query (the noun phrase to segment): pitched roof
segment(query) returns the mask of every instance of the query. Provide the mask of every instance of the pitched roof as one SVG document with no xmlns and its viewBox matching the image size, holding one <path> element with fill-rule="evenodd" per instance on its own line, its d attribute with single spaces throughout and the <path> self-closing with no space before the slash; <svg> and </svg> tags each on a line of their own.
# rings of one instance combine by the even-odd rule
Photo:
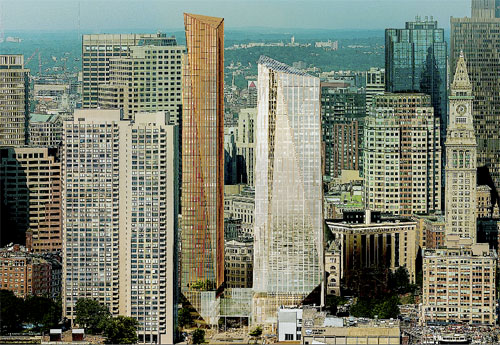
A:
<svg viewBox="0 0 500 345">
<path fill-rule="evenodd" d="M 466 63 L 463 52 L 461 52 L 460 55 L 459 59 L 457 60 L 456 69 L 453 82 L 452 84 L 452 88 L 457 89 L 471 89 L 472 87 L 469 77 L 467 69 Z"/>
</svg>

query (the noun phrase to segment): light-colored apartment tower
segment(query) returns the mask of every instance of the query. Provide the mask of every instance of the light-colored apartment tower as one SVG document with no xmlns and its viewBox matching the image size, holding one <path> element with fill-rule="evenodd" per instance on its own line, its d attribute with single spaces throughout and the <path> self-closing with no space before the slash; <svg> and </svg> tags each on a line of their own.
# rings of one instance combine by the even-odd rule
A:
<svg viewBox="0 0 500 345">
<path fill-rule="evenodd" d="M 370 112 L 365 121 L 364 167 L 366 207 L 369 209 L 408 217 L 416 213 L 427 213 L 441 209 L 441 153 L 439 119 L 435 117 L 431 103 L 430 96 L 418 93 L 403 93 L 399 94 L 388 93 L 375 96 Z"/>
<path fill-rule="evenodd" d="M 471 0 L 471 18 L 451 18 L 450 47 L 450 71 L 455 71 L 460 59 L 461 51 L 465 58 L 474 97 L 472 114 L 477 143 L 477 163 L 479 167 L 487 167 L 496 189 L 500 192 L 500 66 L 498 62 L 500 58 L 500 0 Z"/>
<path fill-rule="evenodd" d="M 216 302 L 216 291 L 221 288 L 224 281 L 224 154 L 224 95 L 223 91 L 224 77 L 224 19 L 191 14 L 184 14 L 187 52 L 187 60 L 184 66 L 182 137 L 182 213 L 181 290 L 184 295 L 208 323 L 217 322 Z"/>
<path fill-rule="evenodd" d="M 26 144 L 28 139 L 29 99 L 29 69 L 24 69 L 24 59 L 23 55 L 0 55 L 0 146 L 21 146 Z"/>
<path fill-rule="evenodd" d="M 254 292 L 253 311 L 254 323 L 274 323 L 277 319 L 277 308 L 282 305 L 297 305 L 323 282 L 323 230 L 322 197 L 321 146 L 321 122 L 319 97 L 320 89 L 320 79 L 262 55 L 258 63 L 258 107 L 256 131 L 257 138 L 255 179 L 254 262 Z"/>
<path fill-rule="evenodd" d="M 170 45 L 141 45 L 129 47 L 129 56 L 123 57 L 109 58 L 109 83 L 99 86 L 99 107 L 106 109 L 123 109 L 124 118 L 132 118 L 136 112 L 151 112 L 164 111 L 170 114 L 170 123 L 179 125 L 179 117 L 182 112 L 182 62 L 185 46 L 178 46 L 174 37 L 167 41 Z"/>
<path fill-rule="evenodd" d="M 368 113 L 372 104 L 372 101 L 375 95 L 384 94 L 386 85 L 385 80 L 385 69 L 381 68 L 372 67 L 366 73 L 366 112 Z"/>
<path fill-rule="evenodd" d="M 58 158 L 56 150 L 42 147 L 13 147 L 0 149 L 0 176 L 1 204 L 3 224 L 8 231 L 2 232 L 2 243 L 24 243 L 28 236 L 33 252 L 43 252 L 60 251 L 62 247 L 61 222 L 61 163 Z"/>
<path fill-rule="evenodd" d="M 65 316 L 74 320 L 76 303 L 79 298 L 92 298 L 108 306 L 113 315 L 124 315 L 134 317 L 138 322 L 139 343 L 173 343 L 176 325 L 177 258 L 178 174 L 178 149 L 177 126 L 168 126 L 168 116 L 163 113 L 137 113 L 134 121 L 121 119 L 121 110 L 81 110 L 75 112 L 74 120 L 65 122 L 64 127 L 63 162 L 64 168 L 63 220 L 64 237 L 63 246 L 63 307 Z"/>
<path fill-rule="evenodd" d="M 477 146 L 473 120 L 473 101 L 472 86 L 468 74 L 465 60 L 462 54 L 457 63 L 453 82 L 450 89 L 449 103 L 450 109 L 449 120 L 445 145 L 446 155 L 445 175 L 446 183 L 445 209 L 446 221 L 446 240 L 452 234 L 457 235 L 461 238 L 469 238 L 476 242 L 477 196 Z"/>
<path fill-rule="evenodd" d="M 245 168 L 243 179 L 249 186 L 254 186 L 255 162 L 256 118 L 257 112 L 257 108 L 246 108 L 240 110 L 238 118 L 238 126 L 236 132 L 236 144 L 238 156 L 241 156 L 244 161 L 242 164 Z"/>
<path fill-rule="evenodd" d="M 99 98 L 100 86 L 110 82 L 110 69 L 109 62 L 111 58 L 130 57 L 130 48 L 133 46 L 145 46 L 149 45 L 166 46 L 174 44 L 176 38 L 168 37 L 160 32 L 155 34 L 86 34 L 82 36 L 82 104 L 83 108 L 97 108 L 99 104 Z"/>
</svg>

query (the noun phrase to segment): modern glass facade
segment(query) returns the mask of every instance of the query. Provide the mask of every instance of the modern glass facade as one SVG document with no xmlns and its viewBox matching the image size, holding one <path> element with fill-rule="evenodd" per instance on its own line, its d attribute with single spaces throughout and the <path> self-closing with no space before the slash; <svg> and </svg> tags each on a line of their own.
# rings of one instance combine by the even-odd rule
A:
<svg viewBox="0 0 500 345">
<path fill-rule="evenodd" d="M 198 15 L 184 14 L 186 35 L 187 59 L 184 68 L 183 110 L 182 131 L 182 234 L 181 269 L 181 283 L 182 291 L 194 307 L 203 315 L 201 291 L 214 291 L 222 286 L 224 279 L 224 260 L 223 195 L 224 173 L 223 123 L 224 111 L 223 89 L 224 51 L 224 19 Z"/>
<path fill-rule="evenodd" d="M 441 132 L 443 139 L 445 135 L 447 116 L 447 44 L 444 38 L 444 29 L 438 27 L 437 21 L 429 20 L 422 21 L 417 17 L 415 22 L 407 22 L 405 29 L 386 29 L 385 37 L 386 61 L 386 92 L 420 92 L 430 95 L 432 104 L 435 110 L 435 115 L 441 119 Z"/>
<path fill-rule="evenodd" d="M 463 51 L 466 62 L 474 96 L 473 107 L 473 119 L 477 142 L 477 163 L 479 167 L 487 167 L 498 193 L 500 189 L 500 64 L 500 2 L 493 0 L 480 1 L 472 0 L 472 18 L 451 18 L 451 37 L 450 70 L 455 71 L 461 50 Z"/>
<path fill-rule="evenodd" d="M 258 109 L 256 131 L 257 136 L 256 145 L 254 245 L 254 295 L 253 313 L 255 322 L 271 322 L 277 318 L 277 308 L 281 305 L 297 305 L 323 281 L 323 227 L 322 204 L 321 139 L 321 124 L 319 94 L 320 90 L 320 83 L 318 79 L 267 57 L 261 57 L 258 66 Z"/>
<path fill-rule="evenodd" d="M 321 83 L 321 108 L 322 132 L 325 156 L 324 160 L 325 166 L 324 175 L 330 178 L 338 178 L 343 170 L 361 170 L 362 164 L 362 148 L 363 128 L 364 118 L 366 114 L 366 95 L 355 88 L 340 88 L 328 83 Z"/>
</svg>

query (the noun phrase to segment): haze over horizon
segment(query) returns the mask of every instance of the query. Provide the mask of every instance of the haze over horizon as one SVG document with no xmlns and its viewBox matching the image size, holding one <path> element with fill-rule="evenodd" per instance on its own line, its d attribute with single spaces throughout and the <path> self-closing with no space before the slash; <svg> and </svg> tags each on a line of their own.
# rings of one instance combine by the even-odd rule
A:
<svg viewBox="0 0 500 345">
<path fill-rule="evenodd" d="M 283 0 L 257 1 L 240 0 L 162 1 L 126 1 L 112 0 L 102 1 L 54 0 L 44 1 L 22 0 L 0 0 L 0 30 L 8 31 L 48 31 L 113 32 L 129 29 L 149 31 L 164 28 L 183 30 L 183 13 L 188 12 L 221 17 L 225 18 L 225 29 L 232 30 L 251 28 L 288 29 L 345 30 L 365 30 L 404 26 L 405 21 L 412 21 L 417 14 L 421 18 L 433 16 L 438 22 L 439 26 L 448 29 L 450 17 L 462 17 L 470 15 L 470 0 L 333 0 L 329 1 L 317 0 L 306 1 L 300 0 L 287 1 Z"/>
</svg>

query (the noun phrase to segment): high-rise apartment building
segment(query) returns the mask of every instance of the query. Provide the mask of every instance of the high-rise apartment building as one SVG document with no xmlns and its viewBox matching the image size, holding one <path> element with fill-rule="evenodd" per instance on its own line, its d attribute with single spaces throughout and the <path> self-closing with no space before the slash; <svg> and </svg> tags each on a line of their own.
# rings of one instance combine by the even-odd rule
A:
<svg viewBox="0 0 500 345">
<path fill-rule="evenodd" d="M 29 104 L 29 70 L 24 68 L 24 59 L 23 55 L 0 55 L 0 146 L 21 146 L 26 144 L 28 139 Z"/>
<path fill-rule="evenodd" d="M 430 96 L 422 94 L 408 93 L 393 94 L 388 93 L 374 97 L 371 113 L 367 116 L 365 123 L 364 165 L 365 191 L 365 196 L 367 208 L 378 211 L 387 212 L 397 215 L 408 216 L 417 213 L 428 213 L 434 211 L 441 210 L 441 152 L 439 119 L 435 117 Z"/>
<path fill-rule="evenodd" d="M 267 323 L 276 321 L 278 307 L 282 305 L 297 305 L 317 287 L 323 282 L 323 227 L 321 153 L 321 122 L 319 96 L 320 92 L 320 79 L 262 55 L 258 63 L 258 107 L 256 131 L 257 136 L 255 180 L 254 259 L 254 290 L 253 313 L 254 321 Z"/>
<path fill-rule="evenodd" d="M 74 120 L 65 122 L 63 163 L 64 167 L 63 222 L 64 235 L 63 250 L 63 312 L 66 317 L 74 320 L 76 303 L 79 298 L 92 298 L 108 306 L 113 315 L 124 315 L 134 317 L 138 322 L 139 343 L 174 343 L 175 325 L 177 309 L 177 271 L 178 163 L 178 148 L 177 127 L 168 125 L 167 116 L 163 112 L 153 113 L 138 113 L 133 121 L 121 119 L 121 110 L 80 110 L 75 113 Z"/>
<path fill-rule="evenodd" d="M 215 321 L 213 308 L 216 300 L 216 292 L 224 283 L 224 204 L 223 200 L 224 176 L 224 95 L 223 91 L 224 77 L 224 19 L 190 14 L 184 14 L 186 37 L 187 60 L 184 66 L 183 110 L 182 129 L 182 214 L 181 289 L 183 294 L 205 319 L 209 322 Z"/>
<path fill-rule="evenodd" d="M 418 16 L 414 22 L 406 22 L 405 29 L 386 29 L 385 37 L 386 61 L 386 92 L 402 92 L 407 91 L 424 93 L 430 95 L 435 115 L 441 119 L 442 138 L 444 138 L 446 128 L 447 112 L 447 44 L 444 37 L 444 29 L 438 27 L 437 21 L 426 18 L 423 22 Z"/>
<path fill-rule="evenodd" d="M 37 147 L 18 147 L 16 148 L 4 148 L 0 150 L 0 178 L 2 225 L 1 241 L 4 245 L 10 242 L 24 244 L 28 234 L 33 252 L 60 251 L 62 247 L 62 240 L 61 227 L 62 223 L 61 206 L 61 166 L 56 149 Z"/>
<path fill-rule="evenodd" d="M 257 108 L 245 108 L 240 110 L 238 118 L 238 126 L 236 130 L 236 144 L 238 159 L 238 168 L 242 172 L 241 176 L 242 182 L 254 187 L 255 163 L 255 145 L 256 135 L 255 131 L 256 127 L 256 122 Z"/>
<path fill-rule="evenodd" d="M 500 66 L 498 62 L 500 58 L 500 0 L 472 0 L 472 18 L 451 18 L 451 35 L 450 70 L 455 72 L 462 50 L 465 58 L 474 96 L 472 115 L 477 142 L 477 163 L 479 167 L 487 166 L 497 192 L 500 187 L 500 96 Z"/>
<path fill-rule="evenodd" d="M 170 45 L 142 45 L 129 47 L 129 55 L 125 57 L 109 57 L 109 84 L 99 85 L 98 103 L 101 108 L 107 109 L 122 108 L 125 118 L 132 118 L 136 112 L 151 112 L 164 111 L 170 114 L 170 123 L 179 125 L 179 118 L 182 112 L 182 61 L 185 47 L 177 45 L 175 38 L 170 38 L 166 41 Z"/>
<path fill-rule="evenodd" d="M 97 108 L 99 104 L 99 98 L 100 86 L 110 82 L 110 58 L 130 57 L 130 48 L 133 46 L 171 46 L 176 44 L 175 38 L 166 36 L 165 34 L 158 33 L 156 34 L 85 34 L 82 38 L 82 104 L 83 108 Z M 146 102 L 147 86 L 144 86 L 144 102 Z M 137 89 L 142 89 L 138 85 Z M 137 90 L 138 93 L 143 90 Z M 145 63 L 141 68 L 146 66 Z"/>
<path fill-rule="evenodd" d="M 449 121 L 445 145 L 446 155 L 445 175 L 446 183 L 445 209 L 446 215 L 446 239 L 452 234 L 457 235 L 461 238 L 471 238 L 474 243 L 476 238 L 477 202 L 476 197 L 477 189 L 477 146 L 472 114 L 473 110 L 473 101 L 472 86 L 470 82 L 464 57 L 461 55 L 457 63 L 453 83 L 451 84 L 449 102 L 450 110 Z"/>
<path fill-rule="evenodd" d="M 362 166 L 362 158 L 363 131 L 364 119 L 366 114 L 365 95 L 355 88 L 340 88 L 336 84 L 328 83 L 321 83 L 321 108 L 322 130 L 325 157 L 324 158 L 324 175 L 330 178 L 338 178 L 341 174 L 342 170 L 360 170 Z"/>
<path fill-rule="evenodd" d="M 366 73 L 366 87 L 365 91 L 366 99 L 366 112 L 368 113 L 372 104 L 373 97 L 380 94 L 384 94 L 386 86 L 385 81 L 385 69 L 372 67 Z"/>
</svg>

